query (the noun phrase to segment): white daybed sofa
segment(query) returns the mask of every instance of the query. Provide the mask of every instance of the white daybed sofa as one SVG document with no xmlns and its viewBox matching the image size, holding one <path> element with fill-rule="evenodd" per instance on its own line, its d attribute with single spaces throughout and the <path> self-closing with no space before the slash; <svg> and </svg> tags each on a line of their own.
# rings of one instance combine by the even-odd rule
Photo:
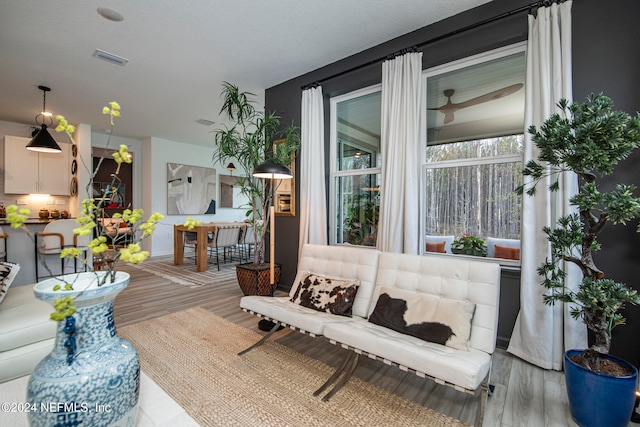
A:
<svg viewBox="0 0 640 427">
<path fill-rule="evenodd" d="M 495 347 L 497 331 L 500 274 L 500 264 L 459 257 L 382 253 L 374 249 L 344 246 L 305 245 L 300 258 L 296 279 L 288 297 L 244 296 L 239 304 L 243 310 L 275 322 L 274 329 L 257 343 L 240 353 L 244 353 L 261 344 L 281 325 L 322 338 L 352 351 L 334 374 L 315 394 L 319 394 L 338 379 L 336 385 L 322 400 L 327 400 L 344 384 L 355 369 L 360 353 L 377 359 L 463 392 L 478 395 L 480 401 L 475 424 L 481 425 L 487 396 L 492 357 Z M 369 317 L 380 318 L 383 294 L 395 301 L 410 307 L 421 307 L 417 312 L 409 308 L 405 313 L 429 312 L 436 316 L 458 311 L 458 307 L 467 314 L 468 342 L 463 332 L 449 335 L 445 345 L 427 341 L 387 327 L 369 321 Z M 296 302 L 298 286 L 310 274 L 344 280 L 354 279 L 360 282 L 350 317 L 328 313 L 305 307 Z M 439 305 L 441 311 L 425 310 L 422 303 Z M 438 319 L 424 319 L 427 324 L 442 326 Z M 454 343 L 455 349 L 450 345 L 459 337 L 463 341 Z M 416 321 L 411 319 L 407 326 L 412 326 Z"/>
</svg>

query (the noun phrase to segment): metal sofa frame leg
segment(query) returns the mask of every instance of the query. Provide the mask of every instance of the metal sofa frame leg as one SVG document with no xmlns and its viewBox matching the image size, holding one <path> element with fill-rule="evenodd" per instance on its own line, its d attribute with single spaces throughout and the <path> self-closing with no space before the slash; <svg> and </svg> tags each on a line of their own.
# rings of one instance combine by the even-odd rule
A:
<svg viewBox="0 0 640 427">
<path fill-rule="evenodd" d="M 349 352 L 343 360 L 341 364 L 327 381 L 317 390 L 312 395 L 317 396 L 320 394 L 341 375 L 343 376 L 326 395 L 322 397 L 322 401 L 327 402 L 333 396 L 348 382 L 356 368 L 359 360 L 359 354 L 354 352 Z"/>
<path fill-rule="evenodd" d="M 480 395 L 479 398 L 478 407 L 476 413 L 476 418 L 474 423 L 474 427 L 482 427 L 487 398 L 492 394 L 492 387 L 489 383 L 491 368 L 478 389 Z"/>
<path fill-rule="evenodd" d="M 334 372 L 330 378 L 319 388 L 313 393 L 313 396 L 317 396 L 320 394 L 340 376 L 345 370 L 349 362 L 354 358 L 356 354 L 352 352 L 348 352 L 337 369 Z"/>
<path fill-rule="evenodd" d="M 237 356 L 240 356 L 259 346 L 260 346 L 272 335 L 279 329 L 280 325 L 281 324 L 277 322 L 273 322 L 275 323 L 273 328 L 265 335 L 258 341 L 249 347 L 244 350 L 240 351 Z"/>
</svg>

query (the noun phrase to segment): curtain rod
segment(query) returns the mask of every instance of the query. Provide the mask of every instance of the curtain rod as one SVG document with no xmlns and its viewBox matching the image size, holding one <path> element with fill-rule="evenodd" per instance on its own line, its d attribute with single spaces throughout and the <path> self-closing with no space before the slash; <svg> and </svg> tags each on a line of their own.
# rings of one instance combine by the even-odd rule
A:
<svg viewBox="0 0 640 427">
<path fill-rule="evenodd" d="M 534 8 L 543 7 L 547 7 L 554 3 L 559 3 L 565 0 L 544 0 L 534 2 L 528 5 L 520 7 L 515 9 L 470 25 L 433 38 L 420 43 L 409 48 L 402 49 L 401 51 L 381 57 L 337 73 L 309 84 L 300 87 L 304 90 L 317 87 L 323 82 L 334 79 L 361 69 L 392 58 L 410 51 L 416 51 L 420 48 L 425 46 L 462 33 L 500 20 L 505 18 L 525 11 L 532 12 Z"/>
</svg>

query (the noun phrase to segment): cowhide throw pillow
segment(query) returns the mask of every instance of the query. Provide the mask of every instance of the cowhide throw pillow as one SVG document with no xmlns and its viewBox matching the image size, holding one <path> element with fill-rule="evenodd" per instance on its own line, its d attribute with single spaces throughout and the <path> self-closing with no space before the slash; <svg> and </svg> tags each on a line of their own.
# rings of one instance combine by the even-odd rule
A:
<svg viewBox="0 0 640 427">
<path fill-rule="evenodd" d="M 0 304 L 5 297 L 9 287 L 20 269 L 20 265 L 15 263 L 7 262 L 0 262 Z"/>
<path fill-rule="evenodd" d="M 369 321 L 401 333 L 413 336 L 427 341 L 436 343 L 462 350 L 469 350 L 468 341 L 470 336 L 471 322 L 475 309 L 475 304 L 470 302 L 438 297 L 429 294 L 419 293 L 394 288 L 382 287 L 375 308 L 369 317 Z"/>
<path fill-rule="evenodd" d="M 300 279 L 296 292 L 290 300 L 295 303 L 318 311 L 331 313 L 337 315 L 348 316 L 352 316 L 352 308 L 359 285 L 359 280 L 342 280 L 329 278 L 312 274 L 306 274 Z"/>
</svg>

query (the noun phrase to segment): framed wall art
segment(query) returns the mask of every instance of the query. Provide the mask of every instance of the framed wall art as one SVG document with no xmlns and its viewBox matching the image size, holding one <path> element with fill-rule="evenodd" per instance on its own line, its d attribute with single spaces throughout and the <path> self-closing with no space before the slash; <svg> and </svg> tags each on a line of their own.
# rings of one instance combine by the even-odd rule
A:
<svg viewBox="0 0 640 427">
<path fill-rule="evenodd" d="M 250 202 L 246 196 L 242 193 L 240 184 L 242 180 L 247 178 L 241 176 L 225 175 L 219 175 L 220 192 L 219 207 L 223 208 L 246 209 L 250 209 Z"/>
<path fill-rule="evenodd" d="M 167 179 L 168 183 L 167 198 L 167 215 L 176 215 L 215 214 L 216 198 L 216 170 L 212 168 L 201 167 L 174 163 L 167 163 Z"/>
</svg>

